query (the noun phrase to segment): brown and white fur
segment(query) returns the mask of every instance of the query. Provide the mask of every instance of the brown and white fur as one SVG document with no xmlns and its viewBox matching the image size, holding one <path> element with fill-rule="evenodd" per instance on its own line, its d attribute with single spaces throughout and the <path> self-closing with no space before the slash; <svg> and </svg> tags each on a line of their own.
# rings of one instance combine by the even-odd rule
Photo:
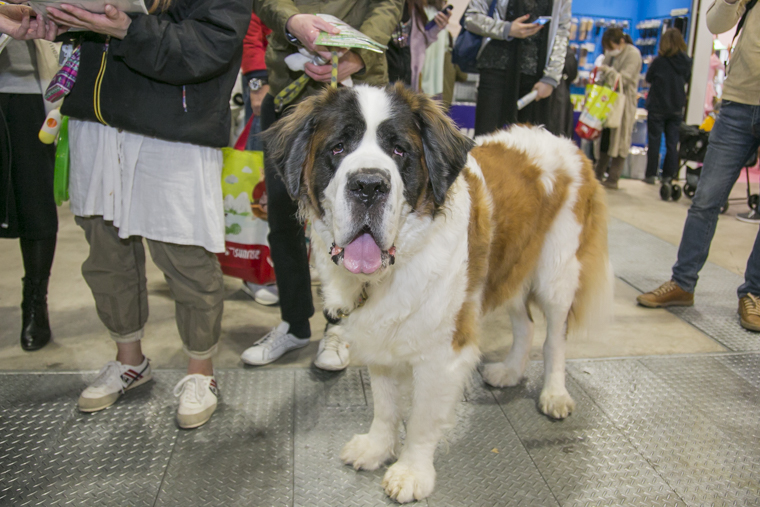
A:
<svg viewBox="0 0 760 507">
<path fill-rule="evenodd" d="M 533 331 L 529 302 L 537 305 L 547 317 L 547 334 L 544 349 L 545 376 L 538 406 L 543 413 L 560 420 L 571 413 L 575 405 L 565 387 L 565 343 L 568 327 L 579 329 L 607 314 L 611 298 L 612 275 L 607 253 L 606 211 L 602 192 L 589 162 L 571 142 L 554 137 L 543 129 L 520 126 L 477 139 L 474 147 L 430 99 L 397 86 L 384 89 L 367 87 L 330 91 L 306 100 L 267 133 L 267 150 L 293 197 L 300 200 L 302 214 L 312 222 L 313 253 L 322 282 L 325 311 L 333 317 L 347 314 L 333 330 L 350 343 L 352 360 L 369 365 L 374 401 L 374 419 L 368 434 L 355 435 L 341 451 L 342 460 L 358 469 L 374 470 L 398 456 L 382 481 L 387 494 L 401 503 L 427 497 L 433 490 L 436 475 L 433 463 L 435 448 L 454 419 L 454 409 L 480 358 L 478 343 L 480 319 L 485 312 L 506 306 L 513 324 L 514 345 L 504 362 L 485 365 L 482 377 L 493 386 L 517 385 L 527 366 Z M 349 270 L 342 253 L 363 235 L 369 247 L 361 253 L 359 265 L 371 267 Z M 407 420 L 403 449 L 399 438 L 401 420 Z M 369 296 L 361 307 L 358 302 L 364 289 Z"/>
</svg>

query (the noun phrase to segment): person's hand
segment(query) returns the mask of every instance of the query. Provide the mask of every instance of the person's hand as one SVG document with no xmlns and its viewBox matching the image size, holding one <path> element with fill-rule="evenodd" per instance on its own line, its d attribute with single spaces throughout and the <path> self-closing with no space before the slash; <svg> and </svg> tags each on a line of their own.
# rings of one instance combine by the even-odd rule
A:
<svg viewBox="0 0 760 507">
<path fill-rule="evenodd" d="M 96 14 L 77 7 L 66 4 L 60 4 L 58 8 L 48 7 L 47 9 L 49 17 L 57 24 L 82 29 L 107 35 L 118 39 L 122 39 L 126 36 L 128 29 L 132 22 L 128 15 L 121 11 L 111 5 L 105 5 L 105 14 Z"/>
<path fill-rule="evenodd" d="M 512 22 L 509 34 L 510 37 L 522 39 L 532 36 L 542 29 L 542 25 L 534 23 L 525 23 L 530 16 L 530 13 L 516 19 Z"/>
<path fill-rule="evenodd" d="M 261 105 L 264 98 L 269 91 L 270 88 L 268 84 L 264 84 L 260 89 L 256 91 L 250 90 L 249 96 L 250 98 L 250 102 L 254 117 L 255 116 L 259 116 L 261 113 Z"/>
<path fill-rule="evenodd" d="M 434 18 L 436 25 L 442 30 L 448 26 L 449 20 L 451 16 L 451 10 L 449 9 L 438 12 Z"/>
<path fill-rule="evenodd" d="M 64 32 L 67 28 L 63 28 L 59 29 L 52 21 L 45 22 L 42 18 L 38 18 L 34 10 L 30 6 L 16 5 L 0 5 L 0 32 L 8 34 L 12 38 L 19 40 L 44 39 L 52 41 L 56 38 L 58 34 Z"/>
<path fill-rule="evenodd" d="M 286 30 L 300 41 L 307 50 L 317 53 L 324 58 L 329 60 L 331 57 L 330 49 L 320 46 L 316 46 L 314 43 L 321 30 L 334 35 L 340 33 L 340 29 L 330 23 L 315 15 L 309 14 L 298 14 L 290 17 L 286 23 Z"/>
<path fill-rule="evenodd" d="M 351 50 L 340 56 L 338 68 L 338 82 L 342 82 L 350 76 L 364 68 L 365 64 L 359 55 Z M 332 65 L 329 63 L 325 65 L 318 66 L 310 63 L 305 63 L 305 72 L 308 76 L 316 81 L 329 83 L 331 80 Z"/>
<path fill-rule="evenodd" d="M 534 85 L 533 90 L 537 91 L 536 101 L 549 97 L 553 93 L 554 89 L 552 86 L 546 83 L 539 81 Z"/>
</svg>

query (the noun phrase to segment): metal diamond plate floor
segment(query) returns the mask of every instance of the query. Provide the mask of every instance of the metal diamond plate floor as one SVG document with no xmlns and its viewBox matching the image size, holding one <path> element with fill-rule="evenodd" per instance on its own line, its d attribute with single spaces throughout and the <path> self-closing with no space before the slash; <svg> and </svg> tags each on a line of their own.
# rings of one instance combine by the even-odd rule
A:
<svg viewBox="0 0 760 507">
<path fill-rule="evenodd" d="M 225 370 L 217 373 L 223 396 L 218 410 L 206 427 L 183 432 L 174 425 L 175 400 L 170 391 L 183 372 L 160 369 L 154 373 L 155 381 L 126 394 L 114 407 L 97 414 L 80 414 L 76 408 L 77 395 L 94 373 L 0 374 L 0 506 L 128 505 L 135 506 L 363 506 L 392 505 L 380 487 L 383 471 L 357 472 L 339 462 L 339 449 L 356 432 L 367 432 L 372 416 L 371 387 L 366 369 L 352 369 L 335 374 L 309 369 Z M 436 455 L 438 478 L 435 493 L 422 503 L 432 506 L 693 506 L 760 505 L 760 354 L 730 354 L 568 362 L 568 387 L 577 404 L 576 412 L 564 422 L 550 421 L 536 410 L 542 367 L 540 362 L 530 364 L 527 380 L 517 387 L 500 390 L 485 387 L 478 376 L 458 409 L 458 423 Z"/>
<path fill-rule="evenodd" d="M 668 310 L 713 338 L 732 351 L 760 351 L 760 342 L 757 335 L 737 325 L 737 289 L 744 281 L 743 277 L 707 261 L 699 276 L 699 280 L 695 293 L 695 304 L 691 307 L 675 307 Z M 609 227 L 609 249 L 616 276 L 642 292 L 646 292 L 652 290 L 671 278 L 671 269 L 677 258 L 677 247 L 622 221 L 610 218 Z"/>
</svg>

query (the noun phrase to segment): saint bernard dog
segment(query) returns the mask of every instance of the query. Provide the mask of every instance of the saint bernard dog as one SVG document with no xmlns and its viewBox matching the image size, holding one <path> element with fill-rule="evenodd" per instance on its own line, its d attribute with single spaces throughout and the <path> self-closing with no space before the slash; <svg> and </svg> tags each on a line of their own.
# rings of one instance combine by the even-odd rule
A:
<svg viewBox="0 0 760 507">
<path fill-rule="evenodd" d="M 544 351 L 545 375 L 537 408 L 554 419 L 566 418 L 575 406 L 565 386 L 565 341 L 568 330 L 584 328 L 610 311 L 612 278 L 608 254 L 605 198 L 589 162 L 571 142 L 556 137 L 541 128 L 519 126 L 471 141 L 461 134 L 433 100 L 397 85 L 385 89 L 365 86 L 333 90 L 308 98 L 266 132 L 267 155 L 312 227 L 312 251 L 321 279 L 325 313 L 341 323 L 331 329 L 349 342 L 352 360 L 369 365 L 374 403 L 374 418 L 368 433 L 354 436 L 341 451 L 341 460 L 357 469 L 374 470 L 397 457 L 384 475 L 383 486 L 390 497 L 400 503 L 423 499 L 432 493 L 436 476 L 433 461 L 437 445 L 455 419 L 454 410 L 479 361 L 479 320 L 486 311 L 506 309 L 512 321 L 513 347 L 503 362 L 484 365 L 482 376 L 490 386 L 514 386 L 521 380 L 529 359 L 533 330 L 530 303 L 543 310 L 548 325 Z M 402 447 L 399 428 L 405 419 L 406 436 Z"/>
</svg>

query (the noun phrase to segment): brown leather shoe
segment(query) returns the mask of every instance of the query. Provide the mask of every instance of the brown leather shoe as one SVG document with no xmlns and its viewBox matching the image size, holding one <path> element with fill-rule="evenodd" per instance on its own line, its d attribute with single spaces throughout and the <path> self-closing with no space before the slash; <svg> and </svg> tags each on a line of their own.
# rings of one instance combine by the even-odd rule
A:
<svg viewBox="0 0 760 507">
<path fill-rule="evenodd" d="M 738 311 L 740 317 L 741 325 L 746 329 L 757 332 L 760 332 L 760 301 L 756 295 L 748 294 L 739 300 Z"/>
<path fill-rule="evenodd" d="M 617 190 L 620 188 L 619 187 L 617 182 L 612 182 L 608 180 L 602 182 L 602 184 L 605 188 L 613 190 Z"/>
<path fill-rule="evenodd" d="M 673 306 L 692 306 L 694 301 L 694 297 L 693 293 L 685 291 L 678 286 L 675 282 L 671 280 L 663 284 L 658 288 L 650 292 L 641 295 L 637 297 L 637 301 L 640 305 L 651 308 L 659 308 Z M 760 314 L 758 314 L 758 322 L 760 326 Z"/>
</svg>

